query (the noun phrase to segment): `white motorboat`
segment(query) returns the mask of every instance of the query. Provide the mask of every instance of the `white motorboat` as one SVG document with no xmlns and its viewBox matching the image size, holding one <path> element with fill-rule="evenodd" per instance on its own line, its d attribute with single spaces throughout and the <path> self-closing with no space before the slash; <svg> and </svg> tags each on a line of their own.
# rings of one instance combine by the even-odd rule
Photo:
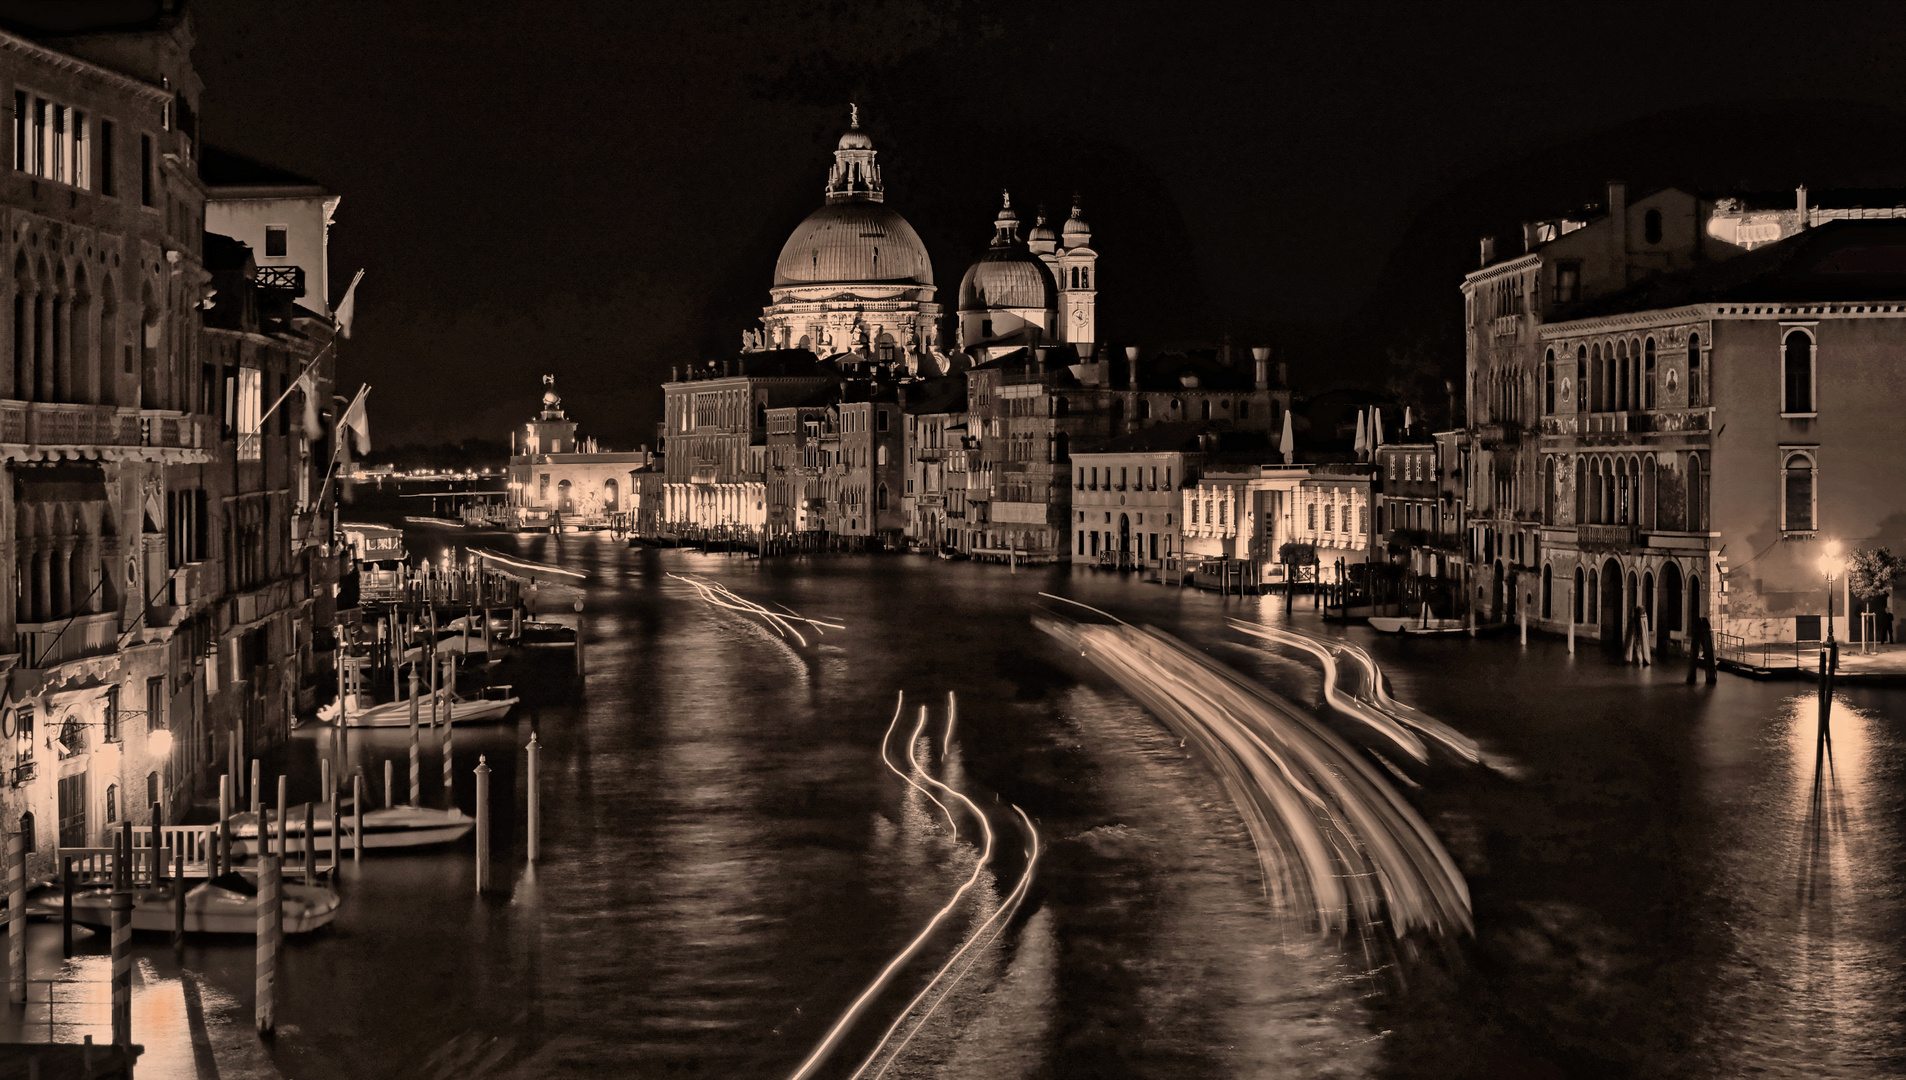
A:
<svg viewBox="0 0 1906 1080">
<path fill-rule="evenodd" d="M 194 933 L 257 934 L 258 906 L 256 870 L 228 873 L 188 888 L 185 897 L 185 931 Z M 332 922 L 342 900 L 332 888 L 280 881 L 284 933 L 299 934 L 313 931 Z M 140 931 L 169 932 L 177 927 L 172 887 L 134 889 L 131 928 Z M 85 926 L 108 927 L 111 921 L 111 890 L 101 886 L 77 889 L 72 896 L 73 920 Z M 58 919 L 63 915 L 64 895 L 57 885 L 34 891 L 29 902 L 29 913 Z"/>
<path fill-rule="evenodd" d="M 376 728 L 409 727 L 412 699 L 381 703 L 359 696 L 345 718 L 345 726 L 351 728 Z M 459 724 L 485 723 L 504 719 L 519 699 L 513 696 L 476 699 L 452 696 L 447 706 L 452 722 Z M 416 699 L 420 725 L 429 726 L 431 710 L 428 696 Z M 319 709 L 319 718 L 328 724 L 337 722 L 338 707 L 335 701 Z M 438 713 L 440 720 L 445 712 L 441 705 Z"/>
<path fill-rule="evenodd" d="M 457 841 L 474 830 L 476 820 L 456 809 L 445 810 L 405 806 L 397 806 L 364 811 L 364 845 L 367 850 L 426 846 Z M 232 847 L 235 854 L 250 856 L 257 854 L 257 823 L 254 814 L 246 810 L 231 817 Z M 328 852 L 331 844 L 332 825 L 328 806 L 317 806 L 314 813 L 313 832 L 320 853 Z M 305 848 L 304 820 L 301 812 L 293 811 L 285 839 L 287 854 L 301 854 Z M 340 847 L 347 849 L 352 846 L 351 830 L 354 816 L 349 809 L 342 809 L 346 824 Z M 273 823 L 272 847 L 277 848 L 277 824 Z"/>
<path fill-rule="evenodd" d="M 1387 633 L 1433 634 L 1461 632 L 1467 627 L 1463 620 L 1431 618 L 1426 608 L 1416 616 L 1371 616 L 1366 620 L 1375 630 Z"/>
</svg>

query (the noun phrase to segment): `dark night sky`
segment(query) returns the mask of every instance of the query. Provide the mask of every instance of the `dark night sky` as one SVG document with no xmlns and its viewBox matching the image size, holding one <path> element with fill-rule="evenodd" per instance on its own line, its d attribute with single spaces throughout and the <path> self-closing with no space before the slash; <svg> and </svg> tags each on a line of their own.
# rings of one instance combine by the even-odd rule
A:
<svg viewBox="0 0 1906 1080">
<path fill-rule="evenodd" d="M 819 201 L 829 153 L 855 99 L 885 166 L 889 200 L 925 237 L 948 308 L 966 263 L 985 247 L 1000 187 L 1061 214 L 1073 190 L 1083 192 L 1102 266 L 1101 336 L 1116 343 L 1275 342 L 1302 382 L 1379 369 L 1385 343 L 1415 333 L 1460 368 L 1457 286 L 1482 230 L 1595 199 L 1609 176 L 1650 184 L 1906 183 L 1899 9 L 1837 5 L 1802 16 L 1730 5 L 1458 7 L 891 3 L 496 4 L 197 1 L 207 140 L 317 178 L 344 197 L 332 243 L 334 290 L 367 267 L 343 377 L 370 381 L 378 443 L 503 435 L 531 409 L 541 373 L 555 372 L 583 429 L 619 446 L 651 440 L 667 366 L 732 350 L 762 303 L 784 237 Z"/>
</svg>

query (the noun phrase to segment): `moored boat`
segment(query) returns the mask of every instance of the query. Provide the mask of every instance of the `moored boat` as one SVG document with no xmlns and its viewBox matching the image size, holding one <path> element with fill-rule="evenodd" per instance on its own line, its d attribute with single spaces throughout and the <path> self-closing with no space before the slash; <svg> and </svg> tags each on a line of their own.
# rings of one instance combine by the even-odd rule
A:
<svg viewBox="0 0 1906 1080">
<path fill-rule="evenodd" d="M 364 847 L 371 850 L 428 846 L 459 841 L 474 829 L 475 819 L 456 809 L 445 810 L 406 806 L 397 806 L 364 811 Z M 257 854 L 257 820 L 250 811 L 235 813 L 231 819 L 232 847 L 236 854 L 249 856 Z M 332 827 L 328 805 L 315 808 L 312 833 L 320 851 L 329 851 Z M 293 813 L 286 832 L 285 846 L 288 853 L 303 853 L 305 845 L 304 821 L 301 814 Z M 341 847 L 351 847 L 352 812 L 344 809 L 345 827 Z M 275 851 L 278 843 L 277 825 L 273 824 L 272 845 Z"/>
<path fill-rule="evenodd" d="M 411 699 L 380 703 L 374 703 L 360 696 L 343 720 L 346 728 L 377 728 L 408 727 L 410 723 Z M 448 711 L 452 722 L 459 724 L 487 723 L 504 719 L 519 699 L 513 696 L 476 699 L 453 696 Z M 338 704 L 334 701 L 319 709 L 319 718 L 327 723 L 337 723 Z M 429 726 L 431 707 L 428 697 L 419 697 L 417 701 L 419 720 L 424 726 Z M 440 707 L 439 714 L 440 719 L 444 710 Z"/>
<path fill-rule="evenodd" d="M 198 933 L 256 934 L 258 915 L 258 889 L 255 871 L 227 873 L 187 889 L 184 899 L 186 932 Z M 337 892 L 326 887 L 280 881 L 284 932 L 293 935 L 313 931 L 333 921 L 341 901 Z M 169 887 L 134 889 L 130 923 L 134 931 L 170 932 L 177 927 L 174 891 Z M 74 890 L 71 903 L 75 923 L 103 928 L 111 925 L 111 889 L 91 887 Z M 29 914 L 62 918 L 65 894 L 55 885 L 31 893 Z"/>
</svg>

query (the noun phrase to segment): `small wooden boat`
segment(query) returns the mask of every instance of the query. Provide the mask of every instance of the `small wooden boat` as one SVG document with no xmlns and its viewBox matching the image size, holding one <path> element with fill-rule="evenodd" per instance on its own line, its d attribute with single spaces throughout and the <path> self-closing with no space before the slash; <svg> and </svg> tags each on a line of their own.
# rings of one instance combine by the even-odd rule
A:
<svg viewBox="0 0 1906 1080">
<path fill-rule="evenodd" d="M 1370 616 L 1367 620 L 1372 627 L 1383 633 L 1442 634 L 1462 632 L 1467 628 L 1463 619 L 1430 618 L 1426 611 L 1416 616 Z"/>
<path fill-rule="evenodd" d="M 353 704 L 344 722 L 347 728 L 378 728 L 409 727 L 412 699 L 379 703 L 360 696 Z M 476 699 L 453 695 L 448 709 L 452 722 L 459 724 L 487 723 L 504 719 L 519 699 L 513 696 Z M 429 727 L 431 710 L 429 697 L 425 696 L 417 699 L 419 723 Z M 335 723 L 338 715 L 338 704 L 334 701 L 319 709 L 319 719 L 327 723 Z M 440 719 L 444 711 L 440 706 L 439 715 Z M 496 691 L 509 687 L 495 687 Z"/>
<path fill-rule="evenodd" d="M 458 841 L 475 828 L 475 819 L 456 809 L 444 810 L 420 807 L 397 806 L 364 811 L 364 847 L 371 850 L 430 846 Z M 233 814 L 231 822 L 233 852 L 248 856 L 257 854 L 257 822 L 253 813 L 247 811 Z M 315 807 L 313 834 L 320 852 L 329 852 L 332 826 L 328 806 Z M 303 853 L 305 844 L 303 815 L 293 811 L 285 839 L 287 853 Z M 340 847 L 349 848 L 352 843 L 351 831 L 354 814 L 344 808 L 345 830 Z M 272 847 L 277 848 L 277 824 L 273 823 Z"/>
<path fill-rule="evenodd" d="M 256 935 L 258 916 L 258 889 L 255 870 L 224 874 L 189 888 L 184 896 L 186 932 Z M 331 888 L 280 881 L 285 934 L 308 933 L 332 922 L 342 900 Z M 131 928 L 139 931 L 170 932 L 177 926 L 174 891 L 170 887 L 134 889 Z M 74 922 L 95 927 L 111 926 L 111 889 L 91 887 L 76 890 L 71 898 Z M 62 917 L 65 896 L 58 886 L 49 886 L 31 894 L 28 913 L 55 918 Z"/>
<path fill-rule="evenodd" d="M 526 621 L 521 623 L 519 636 L 515 640 L 515 645 L 532 647 L 539 646 L 574 645 L 576 638 L 576 628 L 558 623 L 537 621 Z"/>
</svg>

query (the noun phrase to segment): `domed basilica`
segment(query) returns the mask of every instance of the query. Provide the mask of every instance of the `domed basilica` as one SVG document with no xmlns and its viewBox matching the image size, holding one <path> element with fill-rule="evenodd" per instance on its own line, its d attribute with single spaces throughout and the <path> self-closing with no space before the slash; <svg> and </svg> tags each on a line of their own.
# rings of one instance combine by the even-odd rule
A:
<svg viewBox="0 0 1906 1080">
<path fill-rule="evenodd" d="M 1041 214 L 1028 240 L 1019 239 L 1019 221 L 1006 196 L 988 253 L 967 272 L 960 286 L 956 342 L 943 342 L 931 260 L 921 239 L 905 218 L 885 204 L 884 186 L 872 141 L 859 127 L 856 109 L 850 129 L 840 137 L 825 188 L 825 204 L 798 224 L 781 251 L 759 330 L 744 331 L 744 351 L 805 348 L 845 369 L 864 367 L 894 377 L 942 375 L 1030 345 L 1071 343 L 1088 356 L 1096 334 L 1096 254 L 1090 246 L 1091 233 L 1076 202 L 1061 232 L 1052 229 Z"/>
</svg>

